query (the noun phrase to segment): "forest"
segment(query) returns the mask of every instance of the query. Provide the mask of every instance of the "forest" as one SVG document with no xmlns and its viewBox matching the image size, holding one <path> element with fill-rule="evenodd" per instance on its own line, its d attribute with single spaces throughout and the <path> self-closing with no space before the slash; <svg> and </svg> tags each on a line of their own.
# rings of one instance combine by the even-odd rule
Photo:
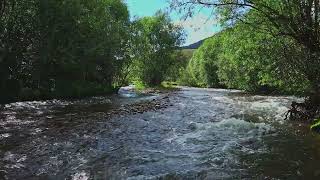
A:
<svg viewBox="0 0 320 180">
<path fill-rule="evenodd" d="M 77 0 L 48 1 L 44 0 L 4 0 L 1 5 L 0 44 L 1 51 L 0 62 L 0 102 L 6 102 L 41 99 L 82 97 L 110 93 L 120 86 L 126 84 L 130 81 L 140 81 L 148 85 L 158 85 L 164 80 L 166 72 L 175 64 L 174 57 L 177 49 L 183 41 L 184 36 L 182 29 L 172 24 L 169 18 L 166 14 L 159 12 L 152 17 L 147 17 L 130 20 L 126 4 L 119 0 L 97 0 L 93 1 Z"/>
<path fill-rule="evenodd" d="M 77 180 L 100 179 L 279 179 L 320 179 L 320 155 L 320 0 L 112 0 L 0 0 L 0 179 L 70 179 Z M 209 35 L 196 38 L 185 24 L 198 24 L 203 22 L 214 22 L 219 28 L 210 30 Z M 209 25 L 200 25 L 197 29 L 201 30 Z M 195 39 L 196 43 L 188 45 Z"/>
<path fill-rule="evenodd" d="M 320 71 L 318 66 L 320 62 L 319 55 L 320 38 L 319 19 L 319 2 L 306 0 L 284 1 L 280 2 L 268 0 L 250 1 L 190 1 L 176 0 L 171 2 L 171 8 L 191 16 L 197 7 L 214 8 L 224 29 L 206 41 L 194 54 L 190 60 L 186 54 L 179 50 L 184 41 L 185 35 L 183 29 L 175 25 L 166 14 L 159 11 L 152 17 L 147 17 L 131 19 L 126 5 L 122 0 L 98 0 L 89 2 L 80 0 L 50 1 L 42 0 L 3 0 L 1 7 L 1 22 L 0 29 L 1 33 L 0 82 L 1 102 L 39 99 L 83 97 L 93 95 L 110 93 L 119 87 L 135 82 L 144 86 L 158 86 L 165 80 L 178 82 L 182 85 L 205 87 L 220 87 L 240 89 L 252 92 L 260 92 L 294 94 L 310 97 L 305 106 L 319 106 L 319 83 Z M 311 108 L 314 115 L 318 108 Z"/>
</svg>

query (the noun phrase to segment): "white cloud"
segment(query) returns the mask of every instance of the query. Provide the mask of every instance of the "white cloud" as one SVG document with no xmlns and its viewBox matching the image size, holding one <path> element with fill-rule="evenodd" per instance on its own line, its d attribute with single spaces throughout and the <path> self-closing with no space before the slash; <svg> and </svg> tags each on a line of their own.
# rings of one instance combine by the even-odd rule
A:
<svg viewBox="0 0 320 180">
<path fill-rule="evenodd" d="M 185 44 L 188 45 L 211 36 L 216 33 L 220 30 L 220 27 L 217 19 L 213 17 L 209 17 L 203 13 L 199 13 L 194 16 L 185 20 L 181 20 L 174 23 L 181 26 L 187 31 L 187 36 Z"/>
</svg>

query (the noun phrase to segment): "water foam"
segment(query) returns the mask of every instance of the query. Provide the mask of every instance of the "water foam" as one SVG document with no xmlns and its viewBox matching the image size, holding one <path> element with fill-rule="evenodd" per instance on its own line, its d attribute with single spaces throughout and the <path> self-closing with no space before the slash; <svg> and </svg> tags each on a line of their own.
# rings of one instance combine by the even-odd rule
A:
<svg viewBox="0 0 320 180">
<path fill-rule="evenodd" d="M 268 135 L 275 133 L 274 129 L 271 125 L 264 123 L 256 123 L 248 122 L 244 120 L 235 118 L 229 118 L 223 120 L 219 122 L 199 123 L 195 123 L 197 127 L 194 131 L 175 137 L 174 140 L 170 139 L 172 141 L 174 141 L 192 152 L 195 152 L 194 156 L 202 157 L 201 153 L 206 156 L 211 154 L 213 156 L 208 159 L 218 158 L 220 162 L 222 156 L 223 163 L 228 163 L 231 161 L 236 161 L 236 158 L 233 157 L 232 152 L 236 151 L 248 154 L 251 154 L 255 152 L 261 152 L 265 149 L 262 145 L 258 150 L 256 147 L 251 147 L 251 144 L 261 142 L 262 137 Z M 200 156 L 196 153 L 200 152 Z"/>
</svg>

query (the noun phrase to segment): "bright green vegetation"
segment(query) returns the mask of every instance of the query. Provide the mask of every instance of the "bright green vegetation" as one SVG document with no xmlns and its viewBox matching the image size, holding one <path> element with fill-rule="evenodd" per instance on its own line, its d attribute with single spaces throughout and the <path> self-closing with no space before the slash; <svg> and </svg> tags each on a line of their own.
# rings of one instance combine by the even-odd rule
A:
<svg viewBox="0 0 320 180">
<path fill-rule="evenodd" d="M 129 68 L 130 71 L 129 74 L 132 80 L 139 80 L 143 82 L 146 86 L 155 86 L 161 84 L 161 82 L 165 80 L 167 75 L 171 69 L 170 68 L 175 66 L 177 53 L 176 50 L 179 45 L 183 42 L 183 32 L 181 28 L 175 26 L 171 23 L 169 18 L 164 14 L 158 13 L 153 17 L 146 17 L 133 22 L 134 30 L 140 32 L 135 34 L 135 38 L 136 42 L 133 44 L 136 51 L 134 54 L 134 58 Z"/>
<path fill-rule="evenodd" d="M 294 93 L 304 95 L 306 98 L 304 103 L 292 103 L 292 108 L 289 112 L 292 120 L 297 119 L 309 121 L 320 117 L 320 0 L 285 0 L 281 1 L 273 0 L 214 0 L 210 1 L 202 0 L 176 0 L 171 2 L 171 7 L 185 13 L 187 17 L 192 16 L 198 9 L 205 8 L 212 8 L 215 13 L 216 17 L 225 28 L 222 32 L 207 40 L 195 53 L 188 65 L 182 80 L 185 84 L 200 86 L 218 87 L 222 85 L 231 88 L 242 89 L 255 92 L 259 91 L 268 92 Z M 319 124 L 317 123 L 310 128 L 318 128 Z"/>
<path fill-rule="evenodd" d="M 130 21 L 126 4 L 121 0 L 61 0 L 57 1 L 39 0 L 6 0 L 0 2 L 0 22 L 0 103 L 12 101 L 51 98 L 70 98 L 109 93 L 118 87 L 136 80 L 148 85 L 158 85 L 163 81 L 168 70 L 174 63 L 175 51 L 183 41 L 183 31 L 178 27 L 174 26 L 166 15 L 160 12 L 154 16 Z"/>
<path fill-rule="evenodd" d="M 184 59 L 187 60 L 187 61 L 191 59 L 195 51 L 195 49 L 182 49 L 181 51 L 182 55 L 186 58 Z"/>
<path fill-rule="evenodd" d="M 298 48 L 296 44 L 289 39 L 281 37 L 275 38 L 271 35 L 259 32 L 247 25 L 240 23 L 232 28 L 227 29 L 206 40 L 203 44 L 194 54 L 187 67 L 184 82 L 189 85 L 204 87 L 221 87 L 225 86 L 231 88 L 242 89 L 255 92 L 260 91 L 274 91 L 292 93 L 301 93 L 309 87 L 309 83 L 305 76 L 301 76 L 300 71 L 287 63 L 288 59 L 301 58 L 297 52 Z"/>
<path fill-rule="evenodd" d="M 320 82 L 320 27 L 320 2 L 315 0 L 307 1 L 302 0 L 284 1 L 259 0 L 245 1 L 232 1 L 218 0 L 213 2 L 205 1 L 196 1 L 193 3 L 185 3 L 187 0 L 178 0 L 171 3 L 172 7 L 185 11 L 187 15 L 195 13 L 195 9 L 201 7 L 214 7 L 220 19 L 220 23 L 224 25 L 225 29 L 221 32 L 206 40 L 201 47 L 197 50 L 188 64 L 182 82 L 187 85 L 205 87 L 218 87 L 225 86 L 229 88 L 243 89 L 249 91 L 261 91 L 293 93 L 319 94 Z"/>
<path fill-rule="evenodd" d="M 195 52 L 189 62 L 185 72 L 181 80 L 183 84 L 187 85 L 203 87 L 219 87 L 220 83 L 218 79 L 216 71 L 217 71 L 217 66 L 215 61 L 217 58 L 216 56 L 220 47 L 219 44 L 215 38 L 213 38 L 205 41 L 203 45 L 197 50 Z"/>
<path fill-rule="evenodd" d="M 316 121 L 315 119 L 313 123 L 310 127 L 310 129 L 313 131 L 320 133 L 320 119 L 316 119 Z"/>
</svg>

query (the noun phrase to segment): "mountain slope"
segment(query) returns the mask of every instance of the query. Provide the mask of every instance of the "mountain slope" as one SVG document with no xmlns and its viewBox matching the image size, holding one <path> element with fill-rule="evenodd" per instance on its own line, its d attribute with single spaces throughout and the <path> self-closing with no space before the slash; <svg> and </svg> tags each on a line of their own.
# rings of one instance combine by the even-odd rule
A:
<svg viewBox="0 0 320 180">
<path fill-rule="evenodd" d="M 182 49 L 198 49 L 203 43 L 206 39 L 202 39 L 204 40 L 201 40 L 192 44 L 185 46 L 182 47 Z"/>
</svg>

